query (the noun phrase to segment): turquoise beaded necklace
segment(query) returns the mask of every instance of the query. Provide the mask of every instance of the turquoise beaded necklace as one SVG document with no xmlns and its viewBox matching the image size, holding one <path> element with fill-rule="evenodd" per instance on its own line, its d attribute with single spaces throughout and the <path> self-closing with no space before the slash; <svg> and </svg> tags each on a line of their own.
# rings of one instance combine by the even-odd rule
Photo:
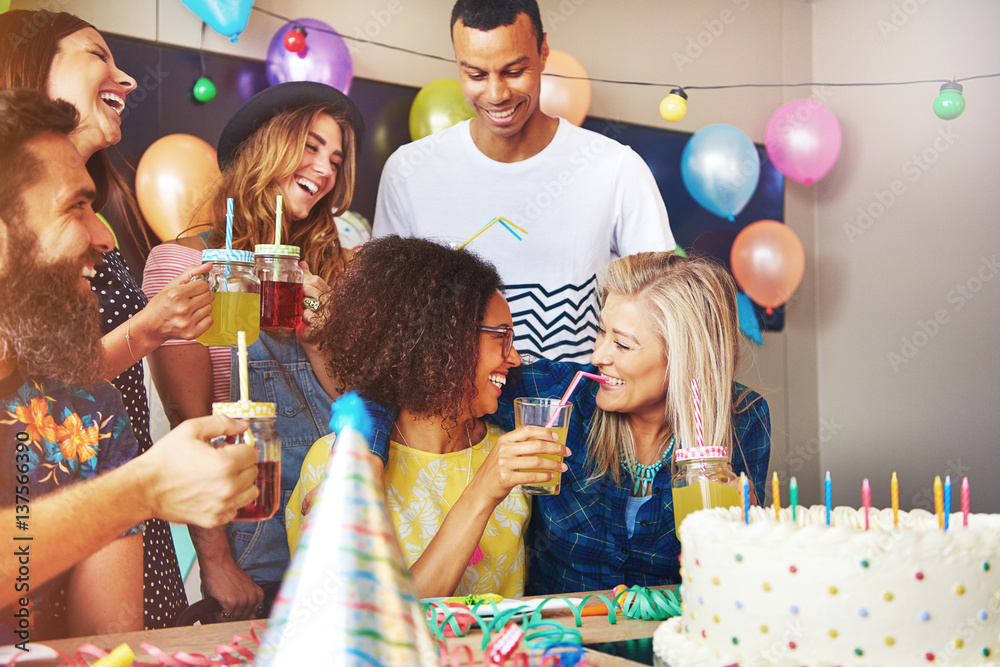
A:
<svg viewBox="0 0 1000 667">
<path fill-rule="evenodd" d="M 634 463 L 634 470 L 629 470 L 629 465 L 624 453 L 620 453 L 620 462 L 623 468 L 632 474 L 634 482 L 632 490 L 632 495 L 637 496 L 645 496 L 648 489 L 656 474 L 662 467 L 665 462 L 669 461 L 675 442 L 675 436 L 672 436 L 666 450 L 658 461 L 650 465 L 645 465 L 640 463 L 636 460 Z"/>
</svg>

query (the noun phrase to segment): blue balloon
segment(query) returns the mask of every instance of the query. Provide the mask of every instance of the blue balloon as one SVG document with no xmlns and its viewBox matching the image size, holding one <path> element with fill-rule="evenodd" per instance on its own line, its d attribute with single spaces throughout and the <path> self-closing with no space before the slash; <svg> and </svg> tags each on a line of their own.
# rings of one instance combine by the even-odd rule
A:
<svg viewBox="0 0 1000 667">
<path fill-rule="evenodd" d="M 253 3 L 253 0 L 181 0 L 187 7 L 205 23 L 219 33 L 230 38 L 231 42 L 236 43 L 239 34 L 245 30 Z"/>
<path fill-rule="evenodd" d="M 733 221 L 748 203 L 757 188 L 760 175 L 760 158 L 755 146 L 746 134 L 734 127 L 722 124 L 708 126 L 698 131 L 688 141 L 681 157 L 681 175 L 686 188 L 698 204 L 715 214 Z"/>
</svg>

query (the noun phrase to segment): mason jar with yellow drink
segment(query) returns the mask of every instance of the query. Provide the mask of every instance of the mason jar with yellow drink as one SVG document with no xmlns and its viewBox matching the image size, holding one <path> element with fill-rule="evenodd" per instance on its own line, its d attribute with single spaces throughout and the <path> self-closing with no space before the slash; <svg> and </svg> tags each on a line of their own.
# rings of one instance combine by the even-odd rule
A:
<svg viewBox="0 0 1000 667">
<path fill-rule="evenodd" d="M 671 481 L 675 527 L 679 533 L 679 527 L 688 514 L 701 509 L 720 507 L 741 506 L 738 476 L 733 472 L 726 448 L 717 446 L 679 448 L 675 454 L 675 472 Z"/>
<path fill-rule="evenodd" d="M 565 446 L 572 408 L 571 403 L 561 404 L 559 399 L 551 398 L 527 398 L 522 397 L 514 399 L 515 426 L 519 428 L 526 426 L 544 426 L 555 432 L 559 443 Z M 561 472 L 537 469 L 524 469 L 523 472 L 547 472 L 553 474 L 553 479 L 546 482 L 520 486 L 525 493 L 536 495 L 558 495 L 561 487 Z M 557 455 L 538 454 L 539 457 L 562 462 L 564 457 Z"/>
</svg>

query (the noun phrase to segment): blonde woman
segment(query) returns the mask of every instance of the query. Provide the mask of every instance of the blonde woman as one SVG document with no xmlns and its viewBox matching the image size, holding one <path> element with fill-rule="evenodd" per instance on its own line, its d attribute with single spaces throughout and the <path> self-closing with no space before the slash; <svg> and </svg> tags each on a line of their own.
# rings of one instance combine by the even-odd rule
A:
<svg viewBox="0 0 1000 667">
<path fill-rule="evenodd" d="M 340 246 L 334 217 L 348 208 L 353 194 L 356 158 L 364 127 L 360 112 L 343 93 L 321 83 L 293 82 L 269 87 L 246 102 L 227 123 L 217 147 L 222 176 L 202 210 L 194 213 L 193 220 L 212 220 L 212 231 L 155 247 L 147 260 L 143 289 L 152 296 L 188 264 L 199 263 L 202 249 L 224 247 L 227 197 L 234 199 L 233 249 L 253 251 L 257 244 L 274 242 L 277 195 L 283 198 L 282 243 L 300 246 L 304 269 L 313 269 L 304 286 L 306 296 L 318 297 L 338 277 L 351 254 Z M 276 428 L 282 440 L 282 509 L 297 481 L 302 460 L 314 442 L 328 432 L 329 406 L 336 393 L 326 372 L 313 373 L 312 346 L 304 347 L 293 333 L 261 332 L 258 341 L 249 347 L 250 396 L 277 403 Z M 264 590 L 275 591 L 290 558 L 281 513 L 265 522 L 233 524 L 228 537 L 223 529 L 192 529 L 192 537 L 198 554 L 204 592 L 221 602 L 223 620 L 265 616 L 269 610 Z M 224 347 L 205 347 L 195 342 L 171 341 L 150 357 L 153 376 L 171 424 L 211 413 L 211 402 L 231 399 L 231 349 Z M 308 325 L 314 313 L 308 311 L 303 317 Z"/>
</svg>

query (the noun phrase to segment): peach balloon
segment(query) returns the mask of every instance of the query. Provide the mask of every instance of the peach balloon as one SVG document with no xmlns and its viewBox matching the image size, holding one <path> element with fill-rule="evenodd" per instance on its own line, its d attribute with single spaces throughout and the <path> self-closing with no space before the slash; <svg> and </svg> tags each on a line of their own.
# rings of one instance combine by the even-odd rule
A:
<svg viewBox="0 0 1000 667">
<path fill-rule="evenodd" d="M 584 68 L 577 60 L 567 53 L 556 50 L 550 50 L 541 81 L 540 108 L 545 114 L 564 118 L 575 125 L 581 126 L 588 113 L 591 101 L 591 85 Z M 585 77 L 575 79 L 562 77 Z M 549 74 L 555 74 L 561 76 L 545 76 Z"/>
<path fill-rule="evenodd" d="M 221 176 L 217 160 L 216 149 L 199 137 L 186 134 L 171 134 L 158 139 L 145 151 L 136 169 L 136 194 L 140 209 L 149 226 L 161 240 L 173 239 L 191 226 L 191 217 L 197 206 L 201 204 L 211 187 Z M 206 225 L 211 220 L 203 220 Z"/>
<path fill-rule="evenodd" d="M 804 271 L 804 249 L 796 234 L 785 224 L 772 220 L 760 220 L 745 227 L 735 238 L 731 252 L 731 266 L 736 281 L 752 300 L 765 308 L 768 313 L 788 300 L 800 284 Z"/>
</svg>

